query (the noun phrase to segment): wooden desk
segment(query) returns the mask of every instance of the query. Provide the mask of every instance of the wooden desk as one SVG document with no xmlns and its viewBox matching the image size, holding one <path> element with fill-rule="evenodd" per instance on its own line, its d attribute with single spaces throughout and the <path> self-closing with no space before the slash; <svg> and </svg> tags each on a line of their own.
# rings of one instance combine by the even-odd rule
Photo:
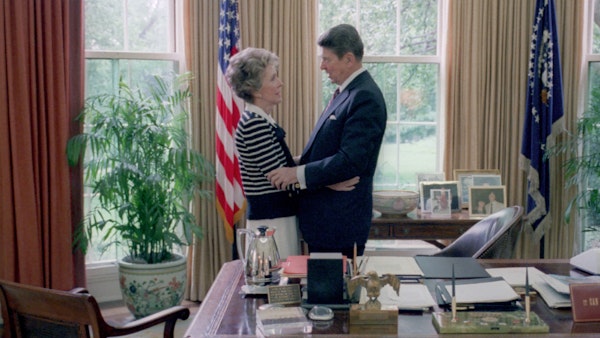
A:
<svg viewBox="0 0 600 338">
<path fill-rule="evenodd" d="M 255 335 L 256 319 L 256 309 L 266 302 L 266 297 L 262 296 L 251 297 L 239 295 L 240 288 L 243 284 L 242 265 L 239 260 L 225 263 L 186 333 L 183 337 L 227 337 L 242 336 L 251 337 Z M 581 333 L 580 337 L 597 337 L 600 330 L 600 323 L 573 323 L 570 309 L 554 309 L 548 308 L 542 299 L 537 297 L 532 300 L 532 310 L 540 316 L 550 327 L 550 334 L 535 334 L 534 337 L 570 337 L 572 333 Z M 398 337 L 439 337 L 431 322 L 431 312 L 426 312 L 407 313 L 401 312 L 398 317 Z M 547 273 L 553 273 L 567 275 L 583 275 L 577 270 L 572 270 L 568 260 L 481 260 L 485 268 L 498 267 L 523 266 L 535 267 Z M 322 326 L 317 322 L 313 328 L 312 337 L 342 334 L 347 337 L 358 337 L 362 335 L 348 335 L 348 310 L 335 311 L 335 318 L 329 326 Z M 468 338 L 491 337 L 493 336 L 469 334 Z M 493 337 L 515 337 L 515 335 L 494 334 Z M 441 311 L 438 307 L 433 311 Z"/>
<path fill-rule="evenodd" d="M 418 211 L 414 211 L 403 217 L 377 217 L 373 218 L 369 235 L 369 239 L 414 239 L 423 240 L 435 245 L 441 249 L 445 246 L 437 240 L 453 240 L 457 238 L 482 218 L 470 218 L 467 210 L 464 210 L 460 212 L 452 213 L 450 217 L 441 218 L 432 217 L 427 213 L 422 214 Z"/>
</svg>

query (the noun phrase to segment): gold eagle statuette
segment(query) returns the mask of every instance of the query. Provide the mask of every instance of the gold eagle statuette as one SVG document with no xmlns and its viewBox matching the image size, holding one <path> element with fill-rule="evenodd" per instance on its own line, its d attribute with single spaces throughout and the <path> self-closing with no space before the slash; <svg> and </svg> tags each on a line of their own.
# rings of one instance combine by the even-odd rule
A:
<svg viewBox="0 0 600 338">
<path fill-rule="evenodd" d="M 348 293 L 353 296 L 358 287 L 364 287 L 367 292 L 367 301 L 364 305 L 364 309 L 375 310 L 381 309 L 381 303 L 377 300 L 380 294 L 380 290 L 386 285 L 390 285 L 398 296 L 401 282 L 394 274 L 385 274 L 380 277 L 376 271 L 370 271 L 363 275 L 359 275 L 352 278 L 348 283 Z"/>
</svg>

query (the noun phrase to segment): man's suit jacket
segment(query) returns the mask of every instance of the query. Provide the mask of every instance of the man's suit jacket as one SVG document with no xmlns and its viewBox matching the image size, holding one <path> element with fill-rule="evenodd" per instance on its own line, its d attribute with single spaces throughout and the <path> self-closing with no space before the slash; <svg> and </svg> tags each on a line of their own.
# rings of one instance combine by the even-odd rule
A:
<svg viewBox="0 0 600 338">
<path fill-rule="evenodd" d="M 333 248 L 349 248 L 355 244 L 364 245 L 368 237 L 372 216 L 372 200 L 373 178 L 385 129 L 387 116 L 385 102 L 381 91 L 368 72 L 364 71 L 353 80 L 328 106 L 318 121 L 302 154 L 300 163 L 305 165 L 305 175 L 307 187 L 300 196 L 298 217 L 303 236 L 309 245 Z M 351 192 L 343 192 L 333 191 L 325 186 L 348 179 L 360 175 L 360 181 Z"/>
</svg>

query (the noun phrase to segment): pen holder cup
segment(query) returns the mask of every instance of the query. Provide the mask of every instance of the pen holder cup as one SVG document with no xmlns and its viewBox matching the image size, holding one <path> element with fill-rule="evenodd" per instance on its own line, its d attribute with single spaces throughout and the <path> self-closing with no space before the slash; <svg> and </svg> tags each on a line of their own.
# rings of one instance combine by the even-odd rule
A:
<svg viewBox="0 0 600 338">
<path fill-rule="evenodd" d="M 349 290 L 350 290 L 348 286 L 349 281 L 353 278 L 349 275 L 345 275 L 347 276 L 344 276 L 344 287 L 345 297 L 348 301 L 349 303 L 353 304 L 357 304 L 360 302 L 361 288 L 356 288 L 352 294 L 351 295 Z"/>
</svg>

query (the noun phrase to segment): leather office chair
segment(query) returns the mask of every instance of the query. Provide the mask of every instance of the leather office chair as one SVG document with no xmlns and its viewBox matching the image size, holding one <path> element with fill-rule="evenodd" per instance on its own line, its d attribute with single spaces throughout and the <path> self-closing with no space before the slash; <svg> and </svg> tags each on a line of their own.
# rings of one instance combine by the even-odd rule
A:
<svg viewBox="0 0 600 338">
<path fill-rule="evenodd" d="M 512 258 L 517 240 L 521 230 L 521 220 L 524 211 L 521 206 L 511 206 L 486 217 L 475 224 L 458 238 L 446 247 L 432 256 L 460 257 L 489 258 Z"/>
<path fill-rule="evenodd" d="M 189 309 L 183 306 L 176 306 L 118 327 L 107 324 L 103 318 L 95 298 L 87 293 L 85 289 L 79 288 L 68 291 L 62 291 L 37 287 L 0 280 L 0 302 L 4 325 L 5 337 L 17 338 L 26 337 L 90 337 L 90 332 L 94 338 L 126 335 L 140 331 L 158 324 L 164 323 L 164 337 L 173 337 L 175 326 L 177 319 L 187 320 L 190 313 Z"/>
</svg>

